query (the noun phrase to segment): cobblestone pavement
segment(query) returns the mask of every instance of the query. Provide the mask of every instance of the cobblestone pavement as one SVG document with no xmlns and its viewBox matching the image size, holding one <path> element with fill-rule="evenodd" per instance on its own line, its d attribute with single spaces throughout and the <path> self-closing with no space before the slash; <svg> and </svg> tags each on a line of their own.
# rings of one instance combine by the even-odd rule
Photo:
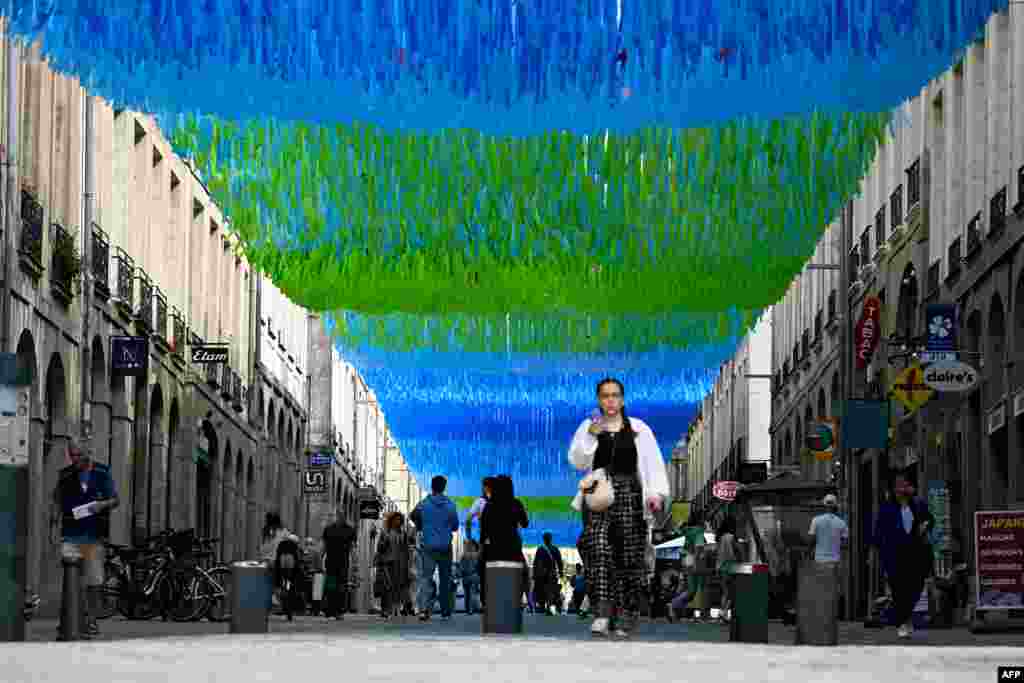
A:
<svg viewBox="0 0 1024 683">
<path fill-rule="evenodd" d="M 220 625 L 106 622 L 104 639 L 98 642 L 63 643 L 45 642 L 0 644 L 4 681 L 35 683 L 63 680 L 85 683 L 217 682 L 240 680 L 251 683 L 311 680 L 400 681 L 411 683 L 460 683 L 471 681 L 533 683 L 551 680 L 586 683 L 613 680 L 636 683 L 694 680 L 761 682 L 820 681 L 838 682 L 993 681 L 999 665 L 1024 663 L 1024 637 L 1016 636 L 1011 649 L 1008 634 L 975 636 L 952 630 L 940 642 L 980 647 L 898 647 L 893 634 L 873 632 L 871 637 L 892 647 L 864 647 L 873 643 L 826 648 L 726 643 L 725 629 L 716 625 L 644 624 L 635 642 L 591 644 L 584 624 L 571 617 L 528 616 L 526 636 L 479 637 L 479 618 L 460 616 L 450 623 L 387 623 L 373 617 L 352 616 L 342 623 L 303 617 L 290 624 L 275 618 L 270 635 L 231 636 Z M 42 639 L 51 640 L 56 624 L 44 621 L 33 624 Z M 793 642 L 790 630 L 779 627 L 780 643 Z M 939 641 L 938 631 L 919 637 L 921 644 Z M 844 628 L 844 642 L 853 637 L 849 627 Z"/>
<path fill-rule="evenodd" d="M 457 615 L 450 623 L 442 623 L 436 618 L 424 624 L 412 617 L 401 621 L 385 621 L 375 616 L 349 614 L 344 621 L 329 620 L 322 617 L 298 617 L 291 624 L 282 617 L 271 617 L 270 628 L 272 633 L 359 635 L 418 635 L 433 634 L 462 639 L 470 639 L 480 635 L 480 616 Z M 839 645 L 881 646 L 1024 647 L 1024 631 L 972 634 L 966 628 L 919 630 L 910 641 L 899 641 L 893 628 L 867 629 L 857 622 L 840 623 Z M 102 635 L 96 640 L 111 641 L 127 639 L 227 635 L 228 625 L 207 622 L 183 623 L 152 621 L 128 621 L 121 618 L 112 618 L 101 623 Z M 652 642 L 689 642 L 728 643 L 728 627 L 715 623 L 683 623 L 669 624 L 663 621 L 642 623 L 634 640 Z M 554 616 L 526 615 L 524 637 L 529 638 L 560 638 L 570 640 L 589 640 L 589 622 L 582 622 L 574 616 Z M 56 640 L 57 620 L 32 621 L 32 640 L 43 642 Z M 794 629 L 777 623 L 770 626 L 769 644 L 793 645 Z"/>
</svg>

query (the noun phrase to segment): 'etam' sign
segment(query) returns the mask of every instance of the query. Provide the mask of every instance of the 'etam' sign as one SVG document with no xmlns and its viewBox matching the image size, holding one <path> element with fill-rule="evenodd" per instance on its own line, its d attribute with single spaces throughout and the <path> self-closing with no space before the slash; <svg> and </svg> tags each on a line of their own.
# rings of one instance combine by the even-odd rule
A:
<svg viewBox="0 0 1024 683">
<path fill-rule="evenodd" d="M 222 364 L 227 363 L 228 359 L 229 349 L 228 345 L 218 345 L 204 344 L 202 345 L 196 345 L 191 347 L 191 362 L 195 364 Z"/>
</svg>

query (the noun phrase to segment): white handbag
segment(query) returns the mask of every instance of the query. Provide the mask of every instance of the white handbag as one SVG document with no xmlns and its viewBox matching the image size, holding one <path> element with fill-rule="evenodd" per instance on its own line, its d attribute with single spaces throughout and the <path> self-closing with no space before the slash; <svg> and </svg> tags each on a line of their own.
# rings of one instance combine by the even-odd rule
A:
<svg viewBox="0 0 1024 683">
<path fill-rule="evenodd" d="M 614 502 L 614 489 L 611 481 L 604 469 L 598 469 L 583 479 L 579 485 L 580 490 L 583 495 L 583 500 L 586 506 L 590 511 L 599 513 L 606 512 Z"/>
</svg>

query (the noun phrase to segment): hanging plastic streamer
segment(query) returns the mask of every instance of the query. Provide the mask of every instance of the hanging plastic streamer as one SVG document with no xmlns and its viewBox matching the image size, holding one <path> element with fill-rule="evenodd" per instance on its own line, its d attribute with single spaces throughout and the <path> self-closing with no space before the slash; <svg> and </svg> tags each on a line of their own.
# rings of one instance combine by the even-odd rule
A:
<svg viewBox="0 0 1024 683">
<path fill-rule="evenodd" d="M 249 261 L 269 275 L 291 299 L 311 309 L 428 315 L 532 313 L 655 314 L 694 312 L 754 311 L 778 301 L 841 205 L 856 189 L 886 131 L 889 114 L 817 114 L 774 121 L 744 120 L 707 129 L 680 131 L 647 129 L 629 136 L 578 137 L 558 132 L 526 139 L 495 138 L 461 130 L 433 135 L 394 134 L 364 126 L 333 128 L 253 122 L 234 124 L 203 117 L 178 119 L 172 141 L 181 155 L 194 158 L 204 180 L 242 238 Z"/>
<path fill-rule="evenodd" d="M 596 0 L 581 3 L 558 0 L 393 0 L 385 3 L 348 0 L 217 0 L 67 0 L 43 2 L 10 1 L 5 11 L 17 36 L 42 41 L 43 52 L 57 68 L 79 76 L 88 88 L 120 107 L 148 111 L 199 111 L 231 119 L 263 117 L 324 124 L 365 122 L 391 130 L 465 128 L 502 135 L 533 135 L 556 129 L 591 134 L 604 130 L 631 131 L 647 126 L 694 127 L 745 116 L 767 119 L 812 111 L 881 111 L 891 109 L 952 63 L 955 53 L 981 30 L 990 14 L 1008 7 L 1008 0 Z"/>
</svg>

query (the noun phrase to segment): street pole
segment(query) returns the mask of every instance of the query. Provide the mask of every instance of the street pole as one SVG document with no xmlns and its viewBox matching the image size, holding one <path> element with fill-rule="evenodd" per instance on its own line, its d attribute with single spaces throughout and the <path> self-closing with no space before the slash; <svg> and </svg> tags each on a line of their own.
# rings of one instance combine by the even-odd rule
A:
<svg viewBox="0 0 1024 683">
<path fill-rule="evenodd" d="M 861 534 L 860 524 L 855 521 L 859 516 L 855 500 L 854 476 L 859 474 L 853 462 L 844 433 L 848 400 L 852 394 L 851 341 L 852 337 L 849 292 L 851 278 L 850 241 L 852 237 L 852 203 L 847 203 L 843 210 L 840 225 L 839 312 L 841 326 L 840 333 L 839 356 L 840 436 L 838 447 L 846 508 L 849 519 L 849 546 L 852 550 L 848 558 L 846 614 L 847 619 L 854 619 L 859 575 L 857 556 L 860 552 Z"/>
<path fill-rule="evenodd" d="M 82 292 L 81 303 L 83 310 L 81 344 L 81 369 L 80 436 L 84 442 L 91 436 L 91 370 L 91 317 L 92 273 L 91 228 L 93 220 L 93 202 L 95 193 L 94 138 L 93 133 L 94 97 L 86 92 L 83 119 L 83 165 L 84 184 L 81 239 L 81 270 Z"/>
</svg>

